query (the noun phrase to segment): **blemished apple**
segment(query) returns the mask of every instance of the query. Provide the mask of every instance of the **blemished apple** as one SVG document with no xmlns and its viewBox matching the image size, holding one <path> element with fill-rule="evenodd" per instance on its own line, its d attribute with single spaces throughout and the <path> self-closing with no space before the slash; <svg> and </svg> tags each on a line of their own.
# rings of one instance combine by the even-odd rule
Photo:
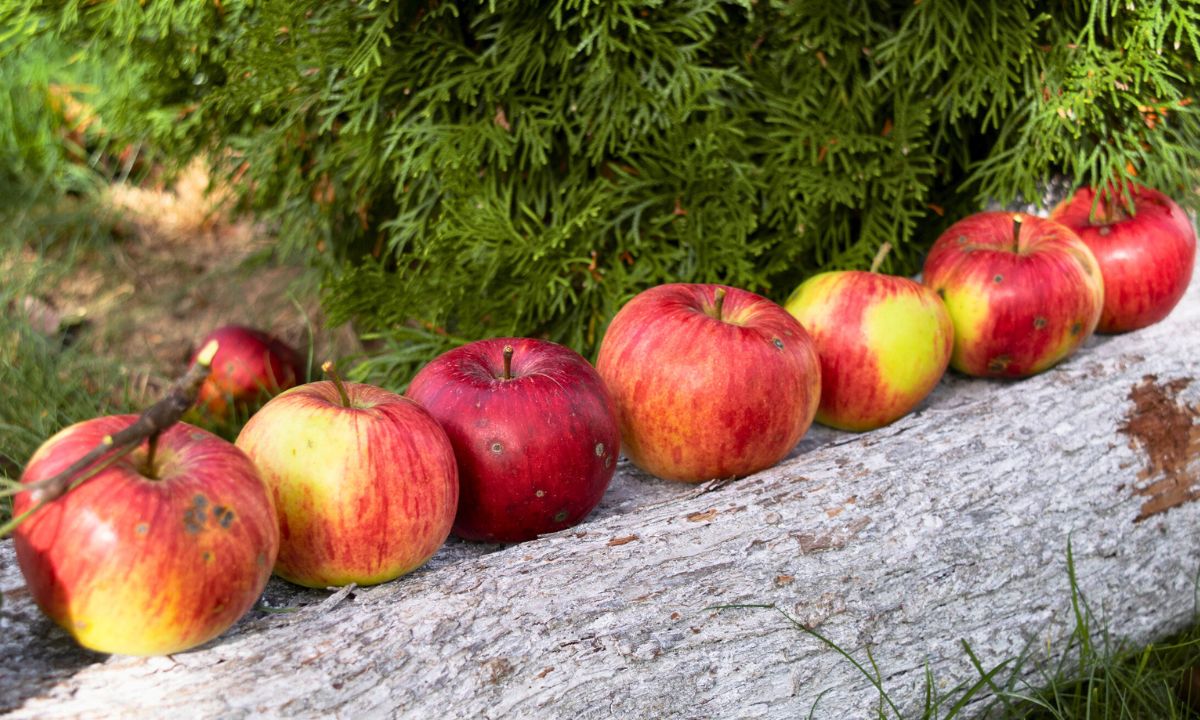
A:
<svg viewBox="0 0 1200 720">
<path fill-rule="evenodd" d="M 994 211 L 977 213 L 952 224 L 934 243 L 924 264 L 923 283 L 941 295 L 953 322 L 955 339 L 950 366 L 972 376 L 1019 378 L 1045 371 L 1071 354 L 1093 333 L 1099 320 L 1104 295 L 1100 269 L 1092 253 L 1073 231 L 1060 223 L 1024 214 Z"/>
<path fill-rule="evenodd" d="M 274 501 L 280 527 L 280 549 L 274 572 L 288 581 L 310 587 L 375 584 L 394 579 L 421 566 L 442 546 L 450 531 L 458 499 L 457 469 L 450 441 L 438 423 L 415 402 L 384 389 L 365 384 L 318 381 L 287 390 L 266 403 L 245 425 L 236 441 L 258 467 Z"/>
<path fill-rule="evenodd" d="M 281 391 L 292 387 L 303 378 L 303 363 L 296 351 L 281 340 L 256 329 L 235 325 L 227 325 L 212 331 L 196 347 L 201 348 L 214 339 L 220 344 L 209 376 L 200 389 L 196 404 L 211 417 L 224 420 L 232 419 L 235 413 L 248 414 L 260 404 Z"/>
<path fill-rule="evenodd" d="M 912 280 L 871 271 L 837 271 L 818 274 L 801 283 L 784 306 L 813 337 L 821 364 L 821 398 L 815 420 L 832 427 L 856 432 L 882 427 L 911 412 L 933 389 L 947 369 L 953 347 L 954 330 L 947 309 L 934 291 Z"/>
<path fill-rule="evenodd" d="M 151 452 L 149 442 L 123 456 L 66 493 L 44 505 L 16 527 L 14 541 L 18 562 L 36 603 L 84 647 L 101 652 L 131 655 L 158 655 L 180 652 L 219 636 L 256 603 L 267 582 L 278 551 L 279 532 L 271 500 L 255 466 L 235 445 L 186 423 L 177 423 L 159 435 Z M 104 439 L 136 421 L 136 415 L 99 417 L 64 428 L 35 451 L 21 478 L 27 485 L 59 474 Z M 33 506 L 27 492 L 15 496 L 14 513 L 18 516 Z"/>
<path fill-rule="evenodd" d="M 581 523 L 600 501 L 613 476 L 619 452 L 620 434 L 611 400 L 598 374 L 584 358 L 566 347 L 548 341 L 523 338 L 498 338 L 474 342 L 442 354 L 423 368 L 414 379 L 406 395 L 424 406 L 442 425 L 451 440 L 459 466 L 460 498 L 453 533 L 466 539 L 493 542 L 519 542 Z"/>
<path fill-rule="evenodd" d="M 747 475 L 775 465 L 791 451 L 810 426 L 818 407 L 821 385 L 819 361 L 813 341 L 802 325 L 775 302 L 742 289 L 712 284 L 668 284 L 651 288 L 635 296 L 615 315 L 602 341 L 596 366 L 615 403 L 624 452 L 637 466 L 661 478 L 690 482 Z"/>
<path fill-rule="evenodd" d="M 1145 327 L 1163 320 L 1179 302 L 1191 281 L 1196 253 L 1196 235 L 1190 218 L 1173 200 L 1156 190 L 1139 186 L 1129 186 L 1128 192 L 1135 214 L 1129 215 L 1120 198 L 1101 197 L 1092 213 L 1097 192 L 1091 188 L 1083 188 L 1054 208 L 1050 217 L 1075 231 L 1096 257 L 1103 277 L 1105 300 L 1097 331 L 1104 333 L 1121 333 Z"/>
</svg>

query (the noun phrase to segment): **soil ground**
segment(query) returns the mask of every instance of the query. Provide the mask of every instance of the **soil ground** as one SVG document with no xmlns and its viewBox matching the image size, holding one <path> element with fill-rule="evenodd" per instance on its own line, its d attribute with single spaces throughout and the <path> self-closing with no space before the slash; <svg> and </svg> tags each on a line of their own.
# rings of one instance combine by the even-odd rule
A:
<svg viewBox="0 0 1200 720">
<path fill-rule="evenodd" d="M 318 298 L 320 274 L 300 260 L 278 257 L 271 228 L 232 213 L 230 193 L 211 187 L 205 163 L 194 161 L 168 187 L 152 188 L 118 184 L 110 186 L 101 198 L 99 210 L 113 213 L 116 242 L 88 249 L 59 276 L 59 281 L 30 301 L 51 310 L 51 316 L 84 320 L 77 340 L 88 351 L 122 361 L 150 387 L 181 374 L 199 340 L 211 330 L 225 324 L 249 325 L 276 335 L 319 364 L 323 359 L 352 356 L 363 350 L 349 327 L 325 328 Z"/>
</svg>

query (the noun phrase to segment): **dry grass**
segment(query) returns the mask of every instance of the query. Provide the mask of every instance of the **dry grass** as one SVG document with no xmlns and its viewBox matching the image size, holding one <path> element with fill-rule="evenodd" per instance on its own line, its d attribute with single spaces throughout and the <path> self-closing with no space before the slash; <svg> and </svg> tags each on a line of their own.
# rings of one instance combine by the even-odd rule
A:
<svg viewBox="0 0 1200 720">
<path fill-rule="evenodd" d="M 53 287 L 45 288 L 38 297 L 65 315 L 85 318 L 89 329 L 80 338 L 93 353 L 144 366 L 154 376 L 174 376 L 182 369 L 197 341 L 212 328 L 231 323 L 251 325 L 274 333 L 303 352 L 311 348 L 316 358 L 341 357 L 361 351 L 351 330 L 324 328 L 317 296 L 320 277 L 303 263 L 276 256 L 270 228 L 231 214 L 233 192 L 212 183 L 205 162 L 193 161 L 168 188 L 150 188 L 114 183 L 100 196 L 95 209 L 102 223 L 110 223 L 117 240 L 84 252 Z"/>
</svg>

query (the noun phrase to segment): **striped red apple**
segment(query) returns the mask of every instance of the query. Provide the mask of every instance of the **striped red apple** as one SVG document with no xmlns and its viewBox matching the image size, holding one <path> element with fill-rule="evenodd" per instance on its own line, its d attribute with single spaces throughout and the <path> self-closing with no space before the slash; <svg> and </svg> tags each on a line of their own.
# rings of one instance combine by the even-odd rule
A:
<svg viewBox="0 0 1200 720">
<path fill-rule="evenodd" d="M 821 384 L 819 360 L 810 335 L 785 309 L 767 299 L 739 288 L 710 284 L 669 284 L 651 288 L 634 297 L 615 315 L 602 341 L 596 366 L 614 400 L 626 455 L 642 469 L 665 479 L 693 482 L 747 475 L 772 466 L 785 457 L 809 428 L 818 406 Z"/>
<path fill-rule="evenodd" d="M 177 653 L 218 636 L 255 604 L 266 584 L 278 550 L 279 532 L 270 498 L 251 460 L 229 442 L 188 424 L 179 422 L 160 434 L 152 445 L 147 442 L 29 515 L 13 532 L 18 564 L 39 607 L 85 647 L 105 653 L 152 655 Z M 21 477 L 26 485 L 56 476 L 109 437 L 133 423 L 137 415 L 101 417 L 71 425 L 52 437 L 35 452 Z M 14 498 L 14 511 L 17 516 L 34 507 L 27 491 Z"/>
<path fill-rule="evenodd" d="M 457 470 L 451 444 L 439 424 L 421 406 L 395 393 L 366 384 L 321 381 L 295 387 L 276 396 L 252 416 L 237 438 L 237 445 L 255 462 L 272 494 L 280 527 L 280 549 L 275 571 L 282 578 L 301 585 L 320 588 L 356 583 L 363 586 L 392 580 L 422 565 L 439 549 L 449 534 L 458 498 Z"/>
<path fill-rule="evenodd" d="M 1023 213 L 981 212 L 954 223 L 935 241 L 924 263 L 923 283 L 941 295 L 953 322 L 955 339 L 950 366 L 969 375 L 1013 378 L 1031 375 L 1048 369 L 1075 351 L 1097 327 L 1103 302 L 1103 288 L 1100 269 L 1092 253 L 1073 231 L 1059 223 Z"/>
<path fill-rule="evenodd" d="M 910 279 L 878 273 L 874 264 L 871 271 L 839 271 L 820 273 L 800 284 L 784 306 L 814 338 L 821 365 L 821 397 L 815 420 L 835 428 L 858 431 L 880 428 L 911 412 L 934 388 L 947 368 L 953 346 L 953 327 L 948 313 L 936 292 Z"/>
<path fill-rule="evenodd" d="M 1191 280 L 1196 254 L 1196 237 L 1192 222 L 1185 212 L 1167 196 L 1150 188 L 1129 185 L 1128 195 L 1134 214 L 1127 213 L 1123 198 L 1101 197 L 1097 202 L 1095 189 L 1083 188 L 1053 209 L 1050 217 L 1075 231 L 1096 257 L 1103 277 L 1105 297 L 1098 332 L 1119 333 L 1142 328 L 1163 320 L 1181 299 Z"/>
</svg>

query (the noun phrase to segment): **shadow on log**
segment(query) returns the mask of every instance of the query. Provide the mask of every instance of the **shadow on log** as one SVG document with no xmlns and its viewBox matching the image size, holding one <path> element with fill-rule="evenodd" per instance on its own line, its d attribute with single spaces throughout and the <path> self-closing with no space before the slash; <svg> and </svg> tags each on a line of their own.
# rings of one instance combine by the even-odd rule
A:
<svg viewBox="0 0 1200 720">
<path fill-rule="evenodd" d="M 878 704 L 878 692 L 847 661 L 773 611 L 716 609 L 719 605 L 772 604 L 862 659 L 870 647 L 892 697 L 904 711 L 920 705 L 927 662 L 939 689 L 979 679 L 960 643 L 966 639 L 986 669 L 1028 650 L 1035 660 L 1062 647 L 1073 626 L 1066 558 L 1071 539 L 1079 588 L 1115 636 L 1141 642 L 1178 630 L 1193 620 L 1195 577 L 1200 564 L 1199 430 L 1200 284 L 1195 282 L 1183 302 L 1165 322 L 1129 335 L 1096 338 L 1057 369 L 1018 383 L 947 378 L 920 411 L 885 429 L 858 436 L 818 429 L 779 467 L 738 481 L 699 487 L 666 484 L 624 465 L 599 511 L 578 528 L 509 548 L 452 542 L 425 568 L 396 582 L 334 594 L 304 591 L 273 580 L 261 608 L 220 638 L 197 650 L 162 659 L 101 658 L 78 651 L 35 610 L 23 588 L 9 543 L 0 544 L 0 706 L 19 718 L 108 713 L 126 716 L 394 714 L 416 717 L 798 717 L 816 706 L 816 717 L 864 716 Z"/>
</svg>

